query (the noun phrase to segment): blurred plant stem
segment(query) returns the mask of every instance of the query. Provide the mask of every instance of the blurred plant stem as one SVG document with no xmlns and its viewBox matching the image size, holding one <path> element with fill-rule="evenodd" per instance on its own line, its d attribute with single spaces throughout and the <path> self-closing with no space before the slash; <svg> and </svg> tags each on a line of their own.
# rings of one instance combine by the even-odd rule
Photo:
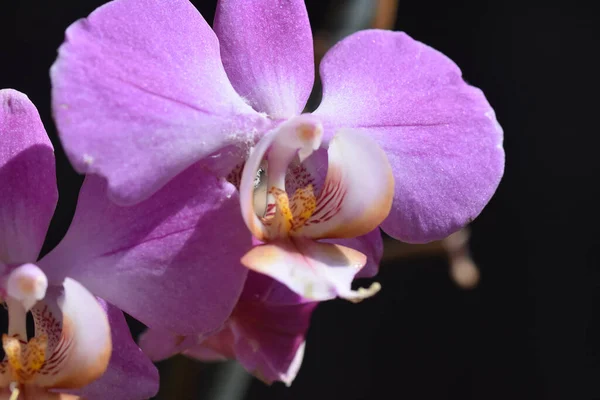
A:
<svg viewBox="0 0 600 400">
<path fill-rule="evenodd" d="M 240 364 L 235 361 L 227 361 L 218 365 L 214 382 L 209 391 L 206 398 L 210 400 L 239 400 L 243 399 L 252 381 L 252 377 Z"/>
<path fill-rule="evenodd" d="M 453 281 L 460 287 L 464 289 L 471 289 L 477 286 L 480 278 L 479 270 L 470 255 L 469 246 L 470 229 L 466 227 L 454 233 L 443 240 L 431 242 L 426 244 L 411 244 L 400 242 L 390 238 L 384 239 L 384 252 L 382 263 L 399 263 L 412 258 L 431 257 L 443 257 L 447 258 L 449 266 L 449 274 Z"/>
</svg>

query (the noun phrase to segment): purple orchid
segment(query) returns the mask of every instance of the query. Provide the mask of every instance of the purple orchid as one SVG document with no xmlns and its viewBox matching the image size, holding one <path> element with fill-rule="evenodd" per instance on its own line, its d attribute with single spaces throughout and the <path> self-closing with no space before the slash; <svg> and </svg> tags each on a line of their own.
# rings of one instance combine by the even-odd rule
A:
<svg viewBox="0 0 600 400">
<path fill-rule="evenodd" d="M 207 223 L 205 216 L 233 213 L 240 206 L 234 189 L 195 170 L 189 170 L 170 182 L 153 196 L 133 207 L 118 207 L 106 197 L 106 181 L 96 176 L 87 176 L 81 189 L 74 218 L 65 237 L 51 252 L 36 262 L 57 201 L 57 193 L 53 149 L 35 107 L 25 95 L 10 89 L 0 90 L 0 187 L 4 188 L 0 196 L 0 300 L 6 303 L 9 315 L 8 334 L 3 335 L 2 344 L 7 356 L 0 366 L 0 399 L 42 399 L 75 398 L 128 400 L 149 398 L 158 390 L 158 372 L 132 339 L 120 308 L 154 329 L 167 329 L 179 334 L 206 333 L 220 329 L 231 313 L 242 290 L 247 271 L 238 264 L 243 251 L 232 250 L 216 259 L 203 255 L 206 267 L 197 264 L 201 256 L 222 245 L 196 227 Z M 242 229 L 222 234 L 222 240 L 237 244 L 240 249 L 250 240 Z M 29 341 L 24 320 L 30 310 L 35 322 L 35 335 Z M 218 287 L 204 277 L 216 261 L 226 263 L 209 275 L 222 283 Z M 210 205 L 195 200 L 207 187 L 214 199 Z"/>
<path fill-rule="evenodd" d="M 305 5 L 301 0 L 221 0 L 218 5 L 213 31 L 187 0 L 114 0 L 69 27 L 52 71 L 54 113 L 66 151 L 77 171 L 99 174 L 107 179 L 110 196 L 118 203 L 131 204 L 146 199 L 190 166 L 225 179 L 239 188 L 242 216 L 252 235 L 261 242 L 242 258 L 243 265 L 274 277 L 305 298 L 323 300 L 338 296 L 357 301 L 376 292 L 379 286 L 354 291 L 349 287 L 354 276 L 369 259 L 350 245 L 348 239 L 358 240 L 362 247 L 372 247 L 371 237 L 380 240 L 378 226 L 395 238 L 410 242 L 425 242 L 445 237 L 475 218 L 492 196 L 503 173 L 502 131 L 481 91 L 464 83 L 459 68 L 442 54 L 402 33 L 376 30 L 361 31 L 342 40 L 326 54 L 319 69 L 324 88 L 322 104 L 311 114 L 301 114 L 312 88 L 314 77 L 312 37 Z M 239 212 L 212 218 L 223 233 L 239 228 Z M 266 182 L 264 197 L 257 196 L 257 185 Z M 216 198 L 209 195 L 196 200 L 208 204 Z"/>
<path fill-rule="evenodd" d="M 197 335 L 185 337 L 177 336 L 165 331 L 149 330 L 140 337 L 140 345 L 146 354 L 156 361 L 166 358 L 178 353 L 204 361 L 219 361 L 229 359 L 236 359 L 250 372 L 260 379 L 269 384 L 275 381 L 281 381 L 290 386 L 298 372 L 304 355 L 306 333 L 308 329 L 311 315 L 318 303 L 306 301 L 292 292 L 285 286 L 264 275 L 250 272 L 241 296 L 230 317 L 220 332 L 208 337 Z"/>
</svg>

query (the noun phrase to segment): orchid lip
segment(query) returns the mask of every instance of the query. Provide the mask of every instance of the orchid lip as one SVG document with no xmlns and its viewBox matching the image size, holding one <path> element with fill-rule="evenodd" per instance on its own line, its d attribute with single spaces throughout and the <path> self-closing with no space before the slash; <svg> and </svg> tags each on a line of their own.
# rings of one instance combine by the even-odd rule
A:
<svg viewBox="0 0 600 400">
<path fill-rule="evenodd" d="M 351 284 L 355 276 L 366 263 L 366 256 L 359 251 L 340 245 L 320 242 L 303 238 L 292 238 L 284 240 L 279 240 L 254 247 L 241 260 L 242 264 L 254 271 L 271 276 L 274 279 L 287 285 L 289 289 L 310 301 L 322 301 L 340 297 L 353 302 L 358 302 L 377 293 L 381 287 L 378 283 L 373 283 L 369 288 L 351 289 Z"/>
</svg>

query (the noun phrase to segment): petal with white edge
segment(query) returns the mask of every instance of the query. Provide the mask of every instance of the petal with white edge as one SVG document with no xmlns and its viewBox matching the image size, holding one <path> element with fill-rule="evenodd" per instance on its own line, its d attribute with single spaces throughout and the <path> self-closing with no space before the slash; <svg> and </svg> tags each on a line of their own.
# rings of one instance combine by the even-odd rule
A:
<svg viewBox="0 0 600 400">
<path fill-rule="evenodd" d="M 62 295 L 54 291 L 49 291 L 43 302 L 38 303 L 32 310 L 36 328 L 36 337 L 45 333 L 48 337 L 48 358 L 36 378 L 35 385 L 50 388 L 70 389 L 83 387 L 100 377 L 107 368 L 112 350 L 110 327 L 106 313 L 93 295 L 78 282 L 67 277 L 63 282 L 64 290 Z"/>
<path fill-rule="evenodd" d="M 319 302 L 310 302 L 292 292 L 283 284 L 261 274 L 249 273 L 245 290 L 231 318 L 231 326 L 235 337 L 234 346 L 236 358 L 245 368 L 266 383 L 270 384 L 276 381 L 281 381 L 289 386 L 297 374 L 303 359 L 306 334 L 309 327 L 312 313 Z"/>
<path fill-rule="evenodd" d="M 294 239 L 290 241 L 280 241 L 254 247 L 241 260 L 242 264 L 254 271 L 268 275 L 286 285 L 290 289 L 306 299 L 317 301 L 322 301 L 339 297 L 352 301 L 359 301 L 374 294 L 379 290 L 380 286 L 376 283 L 367 289 L 362 288 L 356 291 L 351 289 L 351 284 L 355 276 L 366 263 L 366 256 L 355 250 L 340 245 L 316 242 L 311 240 Z"/>
<path fill-rule="evenodd" d="M 396 182 L 393 208 L 381 228 L 393 237 L 409 243 L 421 243 L 442 239 L 476 218 L 494 193 L 504 172 L 503 132 L 488 101 L 480 90 L 469 85 L 463 80 L 460 70 L 454 62 L 438 51 L 413 39 L 405 33 L 380 30 L 364 30 L 353 34 L 338 43 L 327 52 L 320 65 L 320 75 L 323 85 L 323 99 L 315 114 L 322 118 L 326 127 L 326 138 L 338 128 L 344 127 L 357 129 L 374 139 L 389 156 Z"/>
<path fill-rule="evenodd" d="M 329 159 L 328 170 L 324 185 L 317 199 L 316 209 L 303 227 L 294 233 L 298 236 L 310 237 L 315 239 L 324 238 L 349 238 L 364 235 L 376 228 L 390 213 L 394 192 L 394 178 L 387 157 L 374 140 L 359 132 L 352 130 L 342 130 L 331 140 L 328 152 Z"/>
</svg>

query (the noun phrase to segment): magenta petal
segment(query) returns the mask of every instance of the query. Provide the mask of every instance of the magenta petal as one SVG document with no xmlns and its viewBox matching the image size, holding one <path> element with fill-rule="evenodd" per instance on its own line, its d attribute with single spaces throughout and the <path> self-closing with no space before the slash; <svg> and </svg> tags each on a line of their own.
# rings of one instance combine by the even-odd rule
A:
<svg viewBox="0 0 600 400">
<path fill-rule="evenodd" d="M 38 111 L 25 94 L 10 89 L 0 90 L 0 263 L 19 263 L 36 262 L 58 199 L 53 148 L 40 119 Z"/>
<path fill-rule="evenodd" d="M 282 381 L 289 386 L 294 379 L 300 367 L 302 361 L 306 334 L 309 327 L 311 315 L 318 303 L 310 302 L 298 297 L 296 304 L 286 301 L 296 295 L 281 283 L 270 279 L 270 285 L 265 286 L 264 277 L 254 273 L 249 273 L 242 297 L 236 308 L 232 317 L 233 321 L 233 330 L 236 335 L 235 351 L 236 357 L 245 368 L 267 383 Z"/>
<path fill-rule="evenodd" d="M 79 281 L 92 292 L 108 301 L 152 328 L 166 329 L 181 334 L 210 332 L 219 328 L 231 312 L 241 292 L 247 271 L 240 264 L 240 259 L 251 246 L 251 239 L 240 216 L 238 193 L 232 185 L 209 174 L 194 166 L 179 175 L 149 199 L 130 207 L 119 207 L 106 198 L 106 183 L 97 176 L 87 176 L 81 191 L 74 219 L 63 241 L 39 263 L 46 273 L 50 282 L 69 276 Z"/>
<path fill-rule="evenodd" d="M 324 87 L 323 102 L 315 113 L 325 119 L 329 136 L 339 127 L 356 127 L 371 135 L 386 152 L 395 175 L 395 195 L 391 213 L 381 227 L 392 236 L 408 242 L 425 242 L 442 238 L 455 231 L 476 217 L 492 196 L 502 176 L 504 167 L 503 134 L 493 111 L 481 91 L 466 84 L 461 77 L 461 71 L 452 61 L 437 51 L 412 39 L 404 33 L 372 30 L 358 32 L 339 43 L 327 53 L 321 65 L 321 75 Z"/>
<path fill-rule="evenodd" d="M 207 361 L 221 360 L 234 357 L 250 372 L 267 383 L 281 381 L 290 385 L 299 370 L 303 357 L 306 333 L 309 327 L 311 315 L 318 303 L 310 302 L 298 296 L 279 282 L 260 274 L 250 272 L 238 304 L 224 329 L 215 335 L 209 337 L 203 342 L 185 350 L 183 354 L 195 358 Z M 167 336 L 153 333 L 154 343 L 157 347 L 160 340 L 172 342 Z M 142 347 L 148 352 L 148 342 Z"/>
<path fill-rule="evenodd" d="M 218 4 L 214 25 L 214 29 L 219 38 L 224 67 L 234 87 L 241 96 L 247 99 L 255 109 L 276 118 L 286 118 L 301 113 L 311 92 L 314 80 L 314 62 L 312 34 L 304 1 L 300 0 L 281 1 L 277 0 L 221 0 Z"/>
<path fill-rule="evenodd" d="M 276 381 L 282 381 L 289 387 L 299 371 L 304 355 L 305 337 L 309 319 L 315 303 L 306 303 L 295 306 L 287 306 L 279 308 L 263 309 L 258 322 L 267 328 L 256 329 L 250 322 L 235 326 L 236 338 L 234 349 L 238 361 L 251 373 L 263 381 L 270 384 Z"/>
<path fill-rule="evenodd" d="M 302 363 L 306 333 L 309 326 L 311 315 L 318 303 L 309 301 L 300 297 L 278 282 L 264 275 L 250 272 L 239 301 L 223 329 L 205 339 L 198 335 L 178 336 L 164 330 L 150 329 L 140 337 L 140 345 L 153 360 L 160 360 L 180 352 L 187 356 L 205 361 L 220 361 L 228 359 L 236 359 L 250 372 L 267 383 L 281 381 L 289 385 L 295 377 Z"/>
<path fill-rule="evenodd" d="M 230 145 L 248 142 L 267 119 L 254 111 L 237 94 L 229 82 L 220 60 L 219 43 L 214 33 L 196 9 L 186 0 L 157 1 L 122 0 L 111 2 L 97 9 L 88 18 L 77 21 L 66 30 L 66 42 L 59 48 L 59 56 L 51 71 L 53 90 L 53 109 L 61 140 L 72 163 L 79 172 L 97 173 L 108 179 L 112 197 L 121 204 L 130 204 L 145 198 L 193 163 Z"/>
<path fill-rule="evenodd" d="M 356 250 L 366 255 L 367 257 L 367 262 L 363 268 L 356 274 L 355 278 L 369 278 L 377 275 L 384 250 L 382 237 L 380 229 L 378 228 L 364 235 L 355 238 L 347 239 L 333 239 L 321 240 L 324 242 L 339 244 Z"/>
<path fill-rule="evenodd" d="M 102 377 L 80 390 L 72 392 L 89 400 L 140 400 L 147 399 L 155 395 L 158 391 L 159 381 L 158 371 L 151 361 L 144 355 L 131 336 L 130 332 L 123 314 L 119 309 L 99 299 L 100 303 L 106 310 L 110 324 L 113 349 L 108 367 Z"/>
</svg>

